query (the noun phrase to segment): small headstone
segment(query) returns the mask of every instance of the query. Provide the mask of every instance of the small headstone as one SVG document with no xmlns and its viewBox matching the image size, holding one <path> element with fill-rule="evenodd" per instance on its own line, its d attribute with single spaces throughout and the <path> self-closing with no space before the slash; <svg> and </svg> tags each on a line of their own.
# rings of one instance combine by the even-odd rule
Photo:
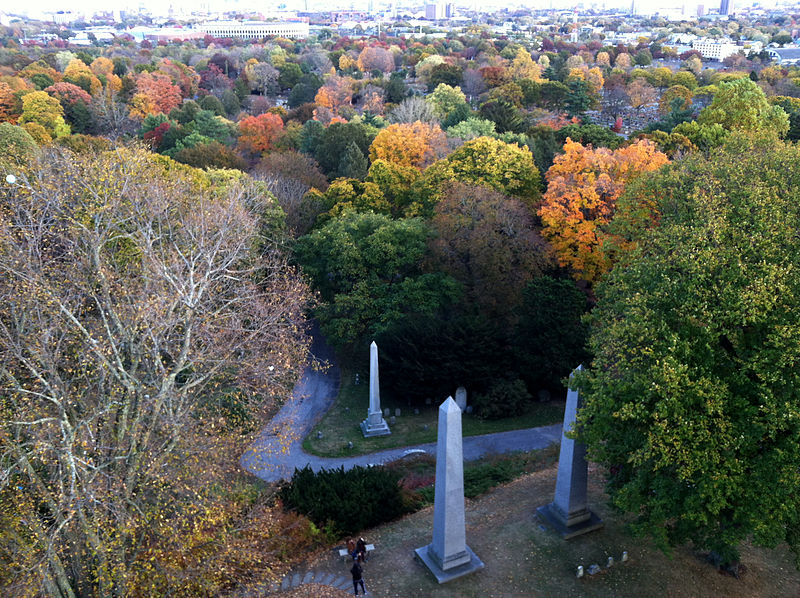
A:
<svg viewBox="0 0 800 598">
<path fill-rule="evenodd" d="M 467 406 L 467 390 L 463 387 L 458 387 L 456 391 L 455 397 L 455 401 L 459 408 L 464 412 Z"/>
<path fill-rule="evenodd" d="M 423 426 L 423 430 L 427 431 L 429 429 L 429 425 L 428 424 L 424 424 Z"/>
<path fill-rule="evenodd" d="M 348 443 L 348 449 L 352 450 L 354 447 L 353 443 L 354 442 L 350 441 Z"/>
<path fill-rule="evenodd" d="M 395 416 L 391 416 L 389 420 L 390 425 L 395 425 L 396 423 L 396 418 Z"/>
<path fill-rule="evenodd" d="M 349 413 L 350 409 L 349 407 L 345 407 L 345 412 L 348 413 Z"/>
<path fill-rule="evenodd" d="M 587 571 L 589 575 L 594 575 L 600 572 L 600 568 L 597 564 L 593 564 L 589 566 L 588 571 Z"/>
<path fill-rule="evenodd" d="M 426 398 L 425 403 L 427 405 L 431 405 L 432 403 L 432 399 L 430 398 Z"/>
<path fill-rule="evenodd" d="M 384 409 L 384 417 L 389 417 L 391 413 L 390 407 L 389 409 L 388 407 Z"/>
<path fill-rule="evenodd" d="M 415 408 L 414 411 L 414 415 L 419 415 L 419 413 L 420 413 L 418 408 Z"/>
<path fill-rule="evenodd" d="M 580 565 L 577 567 L 576 576 L 578 578 L 582 578 L 584 575 L 584 567 Z"/>
<path fill-rule="evenodd" d="M 471 405 L 467 405 L 464 413 L 471 414 L 473 413 L 473 406 Z"/>
<path fill-rule="evenodd" d="M 395 411 L 395 417 L 400 417 L 401 415 L 401 410 L 400 408 L 396 408 Z"/>
<path fill-rule="evenodd" d="M 627 562 L 629 558 L 628 553 L 627 551 L 623 551 L 621 558 L 621 562 Z"/>
<path fill-rule="evenodd" d="M 317 431 L 317 439 L 321 439 L 323 438 L 323 434 L 322 431 Z"/>
<path fill-rule="evenodd" d="M 606 568 L 610 568 L 614 566 L 614 560 L 613 556 L 609 556 L 607 560 L 606 567 Z"/>
</svg>

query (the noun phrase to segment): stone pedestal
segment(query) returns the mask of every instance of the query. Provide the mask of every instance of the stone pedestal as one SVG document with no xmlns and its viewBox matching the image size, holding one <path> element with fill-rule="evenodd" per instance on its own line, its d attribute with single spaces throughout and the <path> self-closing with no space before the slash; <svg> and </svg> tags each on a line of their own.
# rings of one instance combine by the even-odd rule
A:
<svg viewBox="0 0 800 598">
<path fill-rule="evenodd" d="M 588 465 L 585 457 L 586 449 L 584 444 L 565 436 L 574 426 L 580 405 L 579 391 L 573 389 L 571 380 L 566 404 L 554 501 L 537 509 L 537 513 L 542 520 L 547 523 L 565 539 L 577 536 L 603 527 L 603 523 L 598 516 L 588 509 L 587 500 Z"/>
<path fill-rule="evenodd" d="M 465 543 L 465 512 L 463 486 L 463 463 L 461 410 L 452 398 L 448 398 L 439 408 L 433 534 L 433 540 L 429 545 L 416 549 L 415 554 L 428 568 L 434 575 L 439 583 L 444 583 L 465 575 L 484 567 L 483 563 Z"/>
<path fill-rule="evenodd" d="M 369 406 L 367 419 L 361 422 L 360 426 L 363 434 L 366 437 L 382 436 L 389 435 L 391 432 L 382 414 L 380 406 L 379 376 L 378 371 L 378 351 L 376 343 L 373 341 L 370 346 L 370 375 L 369 398 L 370 402 Z"/>
</svg>

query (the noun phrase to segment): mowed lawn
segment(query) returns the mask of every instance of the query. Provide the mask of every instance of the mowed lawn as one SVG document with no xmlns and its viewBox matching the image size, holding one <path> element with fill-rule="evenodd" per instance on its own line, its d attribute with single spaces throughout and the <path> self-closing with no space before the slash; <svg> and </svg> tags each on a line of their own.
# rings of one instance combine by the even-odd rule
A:
<svg viewBox="0 0 800 598">
<path fill-rule="evenodd" d="M 374 597 L 545 598 L 557 597 L 704 598 L 743 598 L 756 597 L 797 598 L 800 594 L 800 574 L 794 567 L 790 551 L 784 545 L 772 550 L 744 546 L 741 560 L 746 569 L 739 580 L 719 572 L 704 562 L 704 555 L 687 547 L 675 549 L 670 558 L 644 539 L 633 539 L 626 531 L 623 519 L 605 506 L 600 472 L 592 467 L 590 471 L 590 505 L 606 521 L 605 529 L 566 541 L 541 526 L 535 516 L 535 508 L 552 500 L 557 467 L 553 466 L 518 479 L 466 503 L 467 543 L 485 563 L 486 568 L 464 578 L 440 586 L 423 565 L 415 560 L 412 550 L 431 542 L 433 506 L 394 522 L 363 533 L 367 541 L 376 543 L 376 552 L 365 565 L 364 575 L 368 589 Z M 329 551 L 307 563 L 307 568 L 345 575 L 349 567 Z M 575 570 L 578 563 L 587 567 L 595 562 L 603 567 L 603 573 L 576 580 Z M 618 561 L 623 549 L 629 552 L 630 560 L 605 570 L 608 555 Z"/>
<path fill-rule="evenodd" d="M 382 397 L 381 407 L 390 409 L 392 416 L 398 407 L 401 414 L 390 427 L 393 432 L 389 436 L 365 439 L 359 427 L 360 422 L 366 418 L 369 404 L 368 381 L 362 378 L 360 385 L 352 383 L 352 375 L 343 373 L 341 387 L 336 402 L 303 442 L 303 448 L 308 452 L 319 456 L 344 457 L 370 453 L 387 449 L 437 442 L 438 407 L 446 398 L 417 407 L 419 414 L 414 412 L 415 408 L 403 402 Z M 562 399 L 543 403 L 533 403 L 528 412 L 517 417 L 495 420 L 482 420 L 474 415 L 464 414 L 462 421 L 462 432 L 465 437 L 547 425 L 563 422 L 565 391 Z M 323 437 L 318 437 L 320 431 Z"/>
</svg>

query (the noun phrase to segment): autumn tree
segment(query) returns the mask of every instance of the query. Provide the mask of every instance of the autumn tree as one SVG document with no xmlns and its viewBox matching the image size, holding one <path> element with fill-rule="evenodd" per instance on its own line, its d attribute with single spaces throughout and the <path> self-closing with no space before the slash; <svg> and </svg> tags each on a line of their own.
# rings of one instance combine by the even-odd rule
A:
<svg viewBox="0 0 800 598">
<path fill-rule="evenodd" d="M 250 116 L 243 119 L 239 124 L 239 143 L 242 148 L 255 153 L 262 153 L 270 151 L 274 146 L 277 140 L 283 135 L 284 131 L 283 121 L 278 115 L 270 113 L 265 113 L 258 116 Z"/>
<path fill-rule="evenodd" d="M 384 73 L 389 73 L 393 71 L 395 67 L 394 56 L 390 50 L 377 46 L 368 46 L 363 49 L 358 56 L 357 65 L 361 71 L 370 72 L 374 70 L 378 70 Z"/>
<path fill-rule="evenodd" d="M 446 158 L 435 163 L 425 170 L 422 177 L 415 186 L 417 193 L 417 203 L 412 208 L 423 214 L 428 213 L 439 199 L 444 184 L 453 181 L 482 185 L 521 200 L 531 210 L 540 196 L 540 178 L 531 153 L 527 148 L 522 148 L 515 143 L 509 144 L 497 139 L 486 137 L 480 137 L 465 143 Z"/>
<path fill-rule="evenodd" d="M 714 561 L 735 566 L 742 542 L 771 547 L 787 541 L 800 564 L 800 532 L 797 515 L 800 510 L 800 437 L 799 394 L 800 330 L 796 313 L 800 307 L 800 210 L 796 199 L 800 183 L 800 151 L 770 139 L 756 142 L 738 139 L 710 158 L 695 154 L 640 182 L 659 224 L 633 232 L 639 246 L 597 287 L 598 305 L 591 318 L 593 363 L 579 384 L 585 400 L 579 426 L 592 458 L 606 467 L 610 502 L 633 515 L 633 528 L 652 537 L 662 548 L 691 541 L 695 548 L 712 551 Z"/>
<path fill-rule="evenodd" d="M 431 224 L 436 233 L 431 242 L 432 262 L 437 270 L 444 271 L 462 284 L 468 301 L 479 308 L 485 317 L 507 322 L 511 321 L 521 303 L 523 288 L 552 264 L 546 245 L 534 226 L 533 215 L 521 201 L 483 186 L 456 182 L 447 186 L 435 208 Z"/>
<path fill-rule="evenodd" d="M 697 119 L 699 124 L 711 124 L 716 123 L 731 131 L 740 131 L 756 134 L 766 134 L 774 136 L 784 136 L 789 129 L 788 116 L 780 106 L 771 105 L 760 87 L 748 78 L 743 78 L 721 84 L 710 106 L 703 109 Z"/>
<path fill-rule="evenodd" d="M 322 86 L 318 90 L 314 98 L 314 102 L 319 106 L 329 109 L 335 116 L 342 107 L 352 105 L 353 89 L 353 79 L 336 75 L 330 75 Z"/>
<path fill-rule="evenodd" d="M 58 137 L 70 134 L 70 129 L 63 119 L 64 111 L 59 101 L 43 91 L 36 91 L 25 95 L 22 100 L 23 106 L 22 114 L 17 121 L 21 124 L 31 123 L 42 127 L 50 137 Z"/>
<path fill-rule="evenodd" d="M 0 348 L 2 395 L 0 399 L 0 582 L 4 595 L 43 595 L 54 598 L 97 595 L 128 596 L 225 594 L 237 577 L 267 576 L 271 558 L 251 544 L 268 529 L 228 491 L 241 454 L 246 426 L 259 426 L 273 401 L 288 394 L 304 361 L 303 314 L 306 290 L 272 240 L 274 233 L 261 217 L 270 199 L 240 175 L 203 173 L 141 150 L 121 150 L 100 155 L 48 151 L 29 168 L 18 172 L 18 185 L 1 188 L 4 217 L 0 227 Z"/>
<path fill-rule="evenodd" d="M 511 76 L 513 80 L 528 79 L 535 81 L 541 81 L 542 77 L 541 72 L 541 67 L 533 61 L 529 52 L 523 48 L 519 48 L 509 68 Z"/>
<path fill-rule="evenodd" d="M 15 96 L 14 89 L 7 83 L 3 81 L 0 81 L 0 121 L 15 123 L 19 115 L 17 104 L 17 99 Z"/>
<path fill-rule="evenodd" d="M 76 58 L 70 61 L 63 73 L 63 81 L 75 84 L 91 95 L 95 95 L 102 90 L 102 84 L 97 77 L 84 62 Z"/>
<path fill-rule="evenodd" d="M 467 104 L 466 97 L 459 87 L 452 87 L 443 83 L 437 86 L 432 93 L 427 96 L 426 100 L 433 105 L 436 114 L 439 119 L 444 119 L 455 110 L 462 106 Z"/>
<path fill-rule="evenodd" d="M 678 106 L 684 110 L 689 108 L 692 103 L 693 94 L 689 89 L 682 85 L 673 85 L 666 90 L 659 101 L 659 106 L 658 110 L 660 114 L 664 115 L 669 113 L 673 108 L 673 102 L 675 99 L 679 99 L 683 102 Z"/>
<path fill-rule="evenodd" d="M 542 224 L 542 234 L 552 245 L 560 265 L 571 268 L 575 279 L 595 282 L 611 267 L 611 259 L 605 246 L 603 227 L 610 222 L 616 207 L 616 201 L 628 182 L 643 172 L 657 169 L 668 162 L 667 156 L 657 150 L 654 144 L 644 139 L 614 152 L 606 148 L 590 149 L 567 138 L 563 154 L 556 157 L 546 176 L 548 187 L 538 211 Z"/>
<path fill-rule="evenodd" d="M 159 72 L 150 73 L 145 71 L 139 74 L 136 80 L 137 94 L 131 99 L 132 113 L 143 118 L 149 113 L 160 112 L 166 114 L 181 104 L 182 100 L 180 88 L 172 83 L 168 76 Z"/>
<path fill-rule="evenodd" d="M 278 80 L 280 73 L 275 67 L 268 63 L 262 62 L 255 62 L 246 66 L 244 72 L 251 90 L 256 91 L 262 95 L 275 95 L 279 90 L 279 85 Z"/>
<path fill-rule="evenodd" d="M 656 103 L 657 99 L 657 93 L 654 87 L 641 78 L 636 78 L 627 85 L 627 94 L 629 98 L 630 104 L 637 112 L 642 108 Z"/>
<path fill-rule="evenodd" d="M 431 125 L 417 121 L 411 124 L 394 124 L 380 131 L 373 141 L 369 149 L 370 160 L 386 160 L 402 166 L 411 166 L 422 170 L 444 154 L 447 148 L 445 135 L 437 125 Z"/>
</svg>

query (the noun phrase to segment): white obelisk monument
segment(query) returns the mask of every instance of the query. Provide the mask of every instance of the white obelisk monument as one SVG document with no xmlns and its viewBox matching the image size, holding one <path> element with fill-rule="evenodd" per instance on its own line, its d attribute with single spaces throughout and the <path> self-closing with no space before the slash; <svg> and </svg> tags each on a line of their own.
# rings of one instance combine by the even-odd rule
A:
<svg viewBox="0 0 800 598">
<path fill-rule="evenodd" d="M 378 372 L 378 349 L 376 343 L 373 341 L 370 346 L 370 372 L 369 395 L 369 406 L 367 418 L 360 424 L 364 437 L 382 436 L 391 434 L 389 427 L 382 415 L 380 404 L 379 375 Z"/>
</svg>

